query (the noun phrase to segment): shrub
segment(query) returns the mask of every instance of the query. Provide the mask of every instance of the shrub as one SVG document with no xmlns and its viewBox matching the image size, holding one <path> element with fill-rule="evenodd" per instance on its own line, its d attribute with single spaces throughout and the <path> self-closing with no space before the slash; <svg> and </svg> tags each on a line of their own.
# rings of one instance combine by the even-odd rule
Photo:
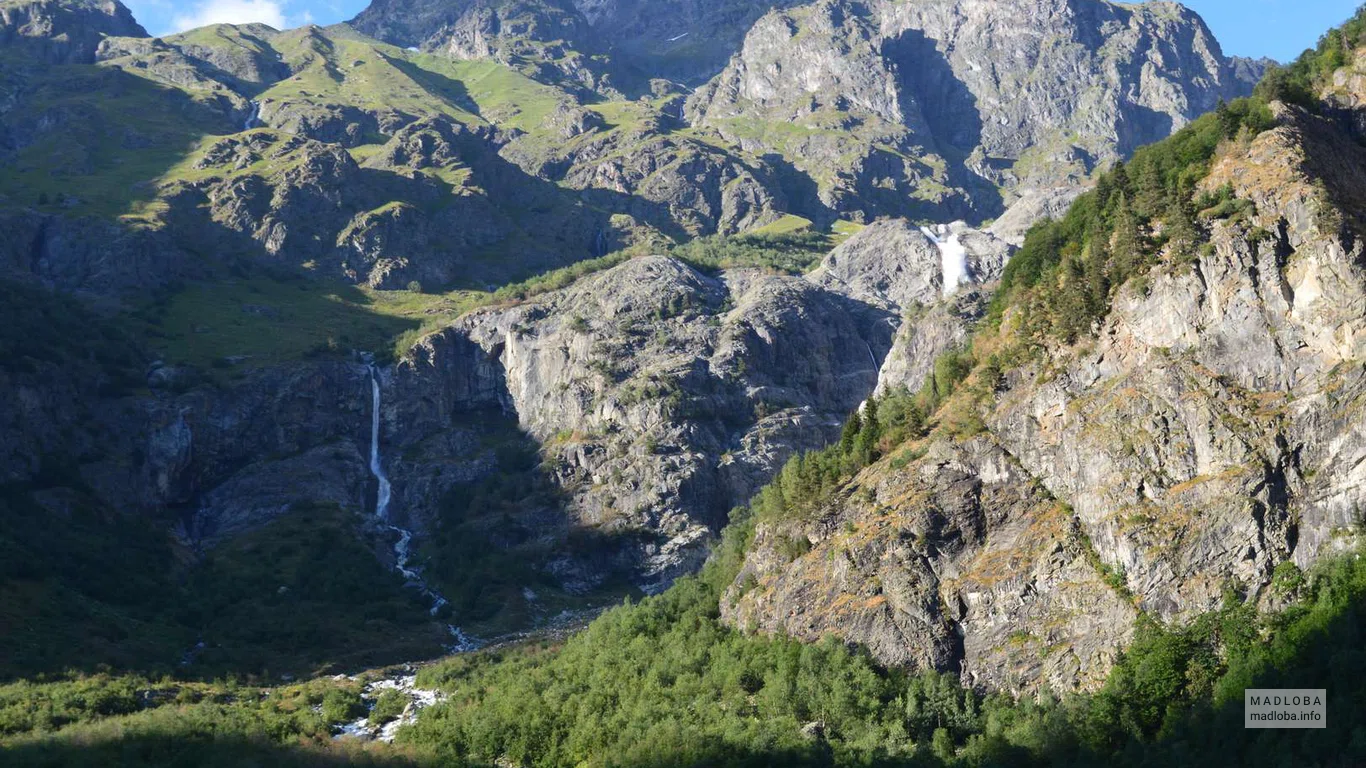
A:
<svg viewBox="0 0 1366 768">
<path fill-rule="evenodd" d="M 377 697 L 369 715 L 369 722 L 373 725 L 382 725 L 401 717 L 406 708 L 408 703 L 407 697 L 396 689 L 386 689 Z"/>
</svg>

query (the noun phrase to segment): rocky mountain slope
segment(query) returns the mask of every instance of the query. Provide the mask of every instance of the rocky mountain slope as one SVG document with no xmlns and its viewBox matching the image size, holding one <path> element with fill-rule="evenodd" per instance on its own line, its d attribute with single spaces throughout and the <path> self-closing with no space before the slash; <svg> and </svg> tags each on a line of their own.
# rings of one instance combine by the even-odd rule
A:
<svg viewBox="0 0 1366 768">
<path fill-rule="evenodd" d="M 1081 180 L 1093 170 L 1167 135 L 1222 100 L 1247 94 L 1261 72 L 1227 59 L 1199 17 L 1176 4 L 1157 3 L 1134 5 L 1058 0 L 966 4 L 957 2 L 878 3 L 826 1 L 768 14 L 758 21 L 726 68 L 689 99 L 688 118 L 756 153 L 780 153 L 813 180 L 822 205 L 839 212 L 926 217 L 933 211 L 950 211 L 958 217 L 994 218 L 1017 196 Z"/>
<path fill-rule="evenodd" d="M 706 39 L 665 51 L 659 38 L 674 23 L 631 4 L 481 3 L 430 6 L 412 2 L 376 3 L 348 26 L 291 30 L 220 26 L 149 39 L 118 3 L 5 3 L 5 86 L 14 104 L 0 121 L 0 148 L 16 171 L 1 185 L 6 221 L 25 233 L 6 260 L 66 289 L 123 295 L 204 276 L 225 265 L 262 263 L 381 288 L 485 286 L 645 241 L 752 230 L 794 214 L 824 227 L 841 217 L 863 222 L 884 214 L 934 220 L 994 218 L 1016 197 L 1083 182 L 1086 174 L 1248 88 L 1257 68 L 1226 59 L 1197 17 L 1174 6 L 1002 6 L 818 4 L 762 15 L 743 44 L 733 36 L 766 9 L 746 5 L 679 7 L 680 35 Z M 673 67 L 697 70 L 680 85 L 661 76 Z M 110 241 L 120 243 L 117 258 L 94 254 Z M 729 44 L 735 57 L 723 69 L 718 54 Z M 1035 26 L 1007 33 L 1023 17 Z"/>
<path fill-rule="evenodd" d="M 640 257 L 518 307 L 475 311 L 444 332 L 425 338 L 393 374 L 397 446 L 417 445 L 447 431 L 461 409 L 499 409 L 511 415 L 540 446 L 546 469 L 567 497 L 562 523 L 644 538 L 618 555 L 646 583 L 663 584 L 698 565 L 729 509 L 744 502 L 796 451 L 816 449 L 837 437 L 844 416 L 872 392 L 904 313 L 943 304 L 941 253 L 925 235 L 901 222 L 885 222 L 863 230 L 835 250 L 806 278 L 737 268 L 710 275 L 676 259 Z M 430 503 L 441 494 L 421 480 L 425 467 L 403 467 L 393 473 L 401 504 L 423 529 L 437 519 Z M 973 233 L 968 258 L 974 281 L 990 281 L 1003 264 L 1009 246 L 988 236 Z"/>
<path fill-rule="evenodd" d="M 1195 16 L 1175 8 L 1092 3 L 1007 9 L 969 4 L 906 7 L 825 2 L 773 12 L 748 5 L 680 7 L 701 47 L 665 45 L 669 23 L 630 3 L 376 3 L 349 26 L 288 30 L 223 25 L 150 39 L 120 4 L 0 2 L 0 221 L 13 236 L 0 245 L 0 261 L 26 318 L 50 303 L 124 333 L 113 357 L 35 321 L 4 337 L 15 362 L 0 373 L 3 478 L 15 504 L 40 517 L 79 509 L 112 527 L 134 522 L 155 532 L 174 582 L 242 542 L 321 508 L 388 566 L 411 533 L 414 561 L 450 600 L 435 616 L 506 632 L 622 589 L 656 590 L 700 564 L 731 508 L 741 505 L 794 455 L 836 441 L 847 416 L 872 394 L 918 390 L 984 316 L 1013 246 L 1038 216 L 1062 211 L 1089 173 L 1248 87 L 1248 68 L 1225 59 Z M 1067 498 L 1084 524 L 1109 502 L 1073 499 L 1062 470 L 1040 490 L 1025 480 L 1064 460 L 993 443 L 963 450 L 964 477 L 998 474 L 1019 515 Z M 788 260 L 688 257 L 714 247 L 787 249 L 844 238 L 808 274 Z M 925 662 L 942 667 L 963 656 L 923 574 L 916 576 L 938 650 Z M 736 621 L 776 629 L 781 598 L 761 610 L 758 592 L 733 607 Z M 534 291 L 478 292 L 535 272 L 577 264 Z M 394 485 L 390 520 L 376 520 L 376 461 Z M 1019 86 L 1047 121 L 992 107 Z M 1018 194 L 1025 197 L 988 232 L 952 218 L 988 219 Z M 1257 573 L 1293 546 L 1285 539 L 1257 557 Z M 380 388 L 377 452 L 371 450 L 374 380 Z M 708 32 L 725 19 L 757 19 L 753 28 Z M 1118 534 L 1096 526 L 1084 532 L 1108 547 Z M 1155 595 L 1187 584 L 1151 576 Z M 610 41 L 604 33 L 625 18 L 631 34 Z M 848 631 L 833 617 L 803 631 Z"/>
<path fill-rule="evenodd" d="M 741 576 L 727 594 L 722 610 L 739 626 L 813 639 L 831 633 L 865 645 L 884 662 L 958 671 L 973 685 L 1014 690 L 1095 688 L 1127 645 L 1138 613 L 1177 623 L 1217 608 L 1229 592 L 1265 607 L 1277 604 L 1273 583 L 1291 562 L 1300 569 L 1356 545 L 1361 523 L 1360 449 L 1362 248 L 1355 217 L 1364 183 L 1351 159 L 1361 153 L 1350 114 L 1275 103 L 1273 127 L 1221 144 L 1199 189 L 1224 193 L 1244 215 L 1205 211 L 1206 243 L 1185 259 L 1171 243 L 1162 261 L 1119 287 L 1094 337 L 1004 366 L 1009 342 L 1023 316 L 1007 313 L 998 331 L 975 339 L 978 360 L 997 350 L 942 413 L 940 427 L 868 469 L 806 517 L 761 522 Z M 1340 93 L 1351 89 L 1346 74 L 1335 81 Z"/>
</svg>

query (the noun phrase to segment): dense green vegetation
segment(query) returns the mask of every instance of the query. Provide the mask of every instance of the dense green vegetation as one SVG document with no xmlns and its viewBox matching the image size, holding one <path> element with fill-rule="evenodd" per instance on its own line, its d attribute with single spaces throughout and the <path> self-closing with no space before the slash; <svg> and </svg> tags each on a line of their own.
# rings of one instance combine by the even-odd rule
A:
<svg viewBox="0 0 1366 768">
<path fill-rule="evenodd" d="M 0 305 L 6 310 L 6 321 L 0 325 L 0 371 L 17 374 L 31 374 L 54 367 L 68 371 L 74 376 L 77 369 L 90 369 L 91 373 L 100 377 L 103 392 L 115 394 L 140 386 L 145 360 L 132 325 L 117 318 L 103 316 L 75 299 L 38 286 L 0 279 Z"/>
<path fill-rule="evenodd" d="M 733 236 L 712 236 L 693 239 L 672 248 L 669 254 L 703 270 L 712 271 L 745 267 L 754 267 L 795 274 L 801 274 L 815 267 L 829 250 L 830 238 L 825 234 L 803 230 L 765 234 L 748 234 Z"/>
<path fill-rule="evenodd" d="M 397 751 L 365 749 L 356 744 L 331 741 L 332 725 L 363 715 L 358 682 L 325 680 L 268 689 L 230 681 L 191 683 L 133 676 L 113 677 L 102 675 L 70 681 L 0 685 L 0 761 L 14 766 L 182 766 L 186 768 L 268 766 L 410 766 L 417 763 Z"/>
<path fill-rule="evenodd" d="M 1178 630 L 1145 621 L 1104 688 L 1095 695 L 1021 700 L 966 691 L 950 676 L 881 670 L 863 654 L 831 641 L 809 646 L 788 639 L 745 636 L 719 623 L 717 599 L 735 573 L 748 526 L 741 521 L 701 576 L 681 580 L 666 594 L 613 610 L 558 650 L 533 648 L 454 658 L 423 671 L 420 680 L 447 688 L 453 698 L 402 735 L 404 744 L 432 749 L 442 759 L 488 761 L 500 755 L 522 765 L 770 765 L 1117 765 L 1347 765 L 1366 759 L 1366 691 L 1348 682 L 1366 670 L 1360 642 L 1365 625 L 1366 565 L 1356 556 L 1332 561 L 1314 571 L 1293 608 L 1261 617 L 1231 592 L 1225 608 Z M 1242 689 L 1251 686 L 1328 688 L 1331 727 L 1313 731 L 1244 731 L 1242 723 Z"/>
<path fill-rule="evenodd" d="M 1207 240 L 1206 222 L 1211 218 L 1235 218 L 1246 213 L 1247 203 L 1232 200 L 1230 192 L 1196 198 L 1196 184 L 1208 174 L 1210 162 L 1221 143 L 1247 138 L 1272 126 L 1269 106 L 1260 99 L 1239 99 L 1201 117 L 1166 140 L 1137 150 L 1132 159 L 1099 176 L 1095 189 L 1081 196 L 1062 219 L 1042 221 L 1030 230 L 1023 245 L 1006 266 L 999 289 L 992 301 L 991 316 L 999 322 L 1008 306 L 1018 310 L 1028 343 L 1041 343 L 1050 338 L 1068 343 L 1092 332 L 1097 322 L 1108 312 L 1113 295 L 1120 287 L 1164 259 L 1175 266 L 1188 262 Z"/>
<path fill-rule="evenodd" d="M 335 507 L 297 507 L 289 515 L 211 551 L 202 563 L 189 566 L 165 533 L 170 523 L 120 516 L 91 503 L 82 490 L 50 485 L 42 477 L 25 487 L 7 486 L 0 495 L 0 623 L 15 630 L 5 632 L 5 653 L 0 656 L 0 679 L 109 668 L 206 677 L 223 674 L 270 677 L 285 673 L 301 676 L 439 655 L 444 634 L 427 616 L 425 604 L 362 543 L 354 531 L 359 521 Z M 62 517 L 34 500 L 38 495 L 64 502 Z"/>
<path fill-rule="evenodd" d="M 326 681 L 268 691 L 232 683 L 190 684 L 144 678 L 107 676 L 0 687 L 0 745 L 27 765 L 101 764 L 114 766 L 299 764 L 488 765 L 499 756 L 529 766 L 808 765 L 989 766 L 1352 765 L 1366 759 L 1366 691 L 1350 682 L 1366 673 L 1366 562 L 1354 555 L 1327 562 L 1287 584 L 1295 603 L 1280 613 L 1258 616 L 1231 588 L 1225 608 L 1179 629 L 1144 621 L 1105 687 L 1094 695 L 1016 700 L 964 690 L 952 676 L 881 669 L 864 654 L 833 641 L 808 646 L 789 639 L 745 636 L 719 622 L 718 597 L 735 576 L 752 527 L 752 517 L 741 513 L 701 575 L 682 579 L 665 594 L 613 609 L 561 648 L 539 644 L 453 658 L 422 670 L 418 683 L 443 687 L 453 697 L 402 734 L 400 751 L 321 749 L 330 725 L 360 713 L 351 683 Z M 1246 687 L 1327 687 L 1330 727 L 1323 730 L 1249 732 L 1242 725 L 1241 691 Z"/>
</svg>

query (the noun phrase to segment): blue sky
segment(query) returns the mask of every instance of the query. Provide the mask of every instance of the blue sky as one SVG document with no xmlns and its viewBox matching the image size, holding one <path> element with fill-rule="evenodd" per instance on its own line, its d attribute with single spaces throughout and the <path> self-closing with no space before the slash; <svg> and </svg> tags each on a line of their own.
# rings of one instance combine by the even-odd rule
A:
<svg viewBox="0 0 1366 768">
<path fill-rule="evenodd" d="M 1227 53 L 1255 57 L 1268 56 L 1284 62 L 1293 58 L 1305 48 L 1313 45 L 1322 33 L 1348 17 L 1362 0 L 1186 0 L 1185 4 L 1203 15 Z M 124 0 L 151 34 L 163 34 L 219 22 L 235 23 L 260 22 L 279 28 L 293 27 L 308 23 L 328 24 L 349 19 L 366 6 L 369 0 Z"/>
<path fill-rule="evenodd" d="M 1198 12 L 1211 28 L 1227 54 L 1257 57 L 1266 56 L 1285 62 L 1295 58 L 1306 48 L 1313 46 L 1324 32 L 1350 17 L 1363 0 L 1186 0 L 1185 5 Z"/>
</svg>

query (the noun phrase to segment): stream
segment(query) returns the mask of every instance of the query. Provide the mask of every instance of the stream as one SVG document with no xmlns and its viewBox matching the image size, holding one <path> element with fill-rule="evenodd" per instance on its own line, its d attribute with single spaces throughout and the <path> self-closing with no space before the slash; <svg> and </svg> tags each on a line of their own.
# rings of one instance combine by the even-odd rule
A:
<svg viewBox="0 0 1366 768">
<path fill-rule="evenodd" d="M 392 742 L 399 729 L 415 721 L 420 710 L 445 699 L 445 694 L 435 690 L 418 688 L 416 684 L 416 672 L 409 666 L 392 675 L 366 684 L 361 695 L 368 710 L 372 709 L 380 696 L 387 690 L 395 690 L 406 697 L 407 701 L 401 715 L 385 723 L 371 723 L 368 714 L 340 726 L 333 739 L 351 738 Z M 357 679 L 339 675 L 336 679 Z"/>
<path fill-rule="evenodd" d="M 361 694 L 368 714 L 337 726 L 334 738 L 353 738 L 391 742 L 400 728 L 415 721 L 420 711 L 445 699 L 445 694 L 435 690 L 419 688 L 416 683 L 417 664 L 407 664 L 382 672 L 383 676 L 366 683 Z M 394 537 L 395 569 L 403 575 L 409 588 L 417 589 L 430 603 L 430 612 L 434 617 L 449 601 L 424 580 L 420 567 L 411 563 L 412 531 L 394 524 L 391 519 L 392 486 L 384 467 L 380 441 L 383 371 L 374 363 L 372 355 L 363 358 L 368 370 L 372 397 L 370 453 L 369 468 L 377 483 L 377 493 L 374 514 L 379 529 Z M 604 606 L 575 611 L 566 610 L 542 627 L 497 638 L 488 642 L 467 635 L 457 626 L 446 624 L 452 640 L 445 650 L 451 654 L 515 644 L 534 637 L 562 640 L 581 629 L 602 611 Z M 407 699 L 401 716 L 386 723 L 371 723 L 369 716 L 380 696 L 389 690 L 396 690 Z M 359 676 L 338 675 L 337 680 L 358 680 Z"/>
</svg>

